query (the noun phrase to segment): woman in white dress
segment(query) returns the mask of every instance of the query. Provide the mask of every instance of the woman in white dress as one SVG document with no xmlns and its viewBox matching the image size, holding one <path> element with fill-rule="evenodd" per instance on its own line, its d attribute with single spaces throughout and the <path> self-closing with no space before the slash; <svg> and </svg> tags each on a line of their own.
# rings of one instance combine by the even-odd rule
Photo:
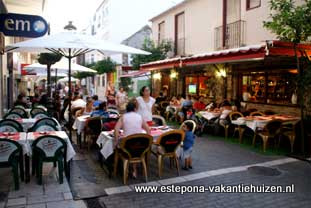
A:
<svg viewBox="0 0 311 208">
<path fill-rule="evenodd" d="M 143 117 L 144 121 L 148 123 L 148 125 L 152 126 L 152 114 L 155 102 L 155 100 L 154 98 L 150 96 L 150 90 L 148 86 L 144 86 L 140 91 L 140 96 L 136 98 L 138 104 L 138 108 L 137 113 L 138 113 Z"/>
</svg>

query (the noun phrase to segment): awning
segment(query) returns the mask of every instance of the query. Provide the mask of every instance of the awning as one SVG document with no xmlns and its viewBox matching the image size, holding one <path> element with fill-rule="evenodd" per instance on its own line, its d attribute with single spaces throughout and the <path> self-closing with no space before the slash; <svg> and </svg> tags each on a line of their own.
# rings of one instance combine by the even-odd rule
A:
<svg viewBox="0 0 311 208">
<path fill-rule="evenodd" d="M 141 71 L 137 71 L 126 74 L 121 75 L 120 78 L 127 77 L 133 78 L 138 77 L 146 76 L 151 73 L 149 71 L 145 71 L 139 70 Z"/>
<path fill-rule="evenodd" d="M 267 57 L 278 56 L 282 56 L 293 57 L 294 55 L 293 43 L 278 41 L 267 41 L 267 43 L 231 49 L 216 51 L 194 55 L 186 57 L 179 57 L 157 61 L 156 61 L 141 65 L 141 70 L 149 70 L 147 71 L 156 70 L 166 69 L 173 68 L 178 68 L 188 66 L 192 66 L 208 64 L 225 63 L 235 63 L 249 61 L 256 61 L 263 60 Z M 311 56 L 311 44 L 298 44 L 297 49 L 305 51 Z M 301 56 L 300 52 L 298 55 Z"/>
</svg>

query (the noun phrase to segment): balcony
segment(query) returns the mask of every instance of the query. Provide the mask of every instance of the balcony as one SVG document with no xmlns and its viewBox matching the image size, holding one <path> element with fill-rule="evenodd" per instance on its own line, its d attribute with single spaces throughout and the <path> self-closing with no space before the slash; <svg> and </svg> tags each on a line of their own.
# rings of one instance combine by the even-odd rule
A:
<svg viewBox="0 0 311 208">
<path fill-rule="evenodd" d="M 245 29 L 246 29 L 245 25 L 245 21 L 242 21 L 240 20 L 229 24 L 227 24 L 226 29 L 225 46 L 223 46 L 223 26 L 222 26 L 215 28 L 215 49 L 218 50 L 233 48 L 241 47 L 245 45 Z"/>
</svg>

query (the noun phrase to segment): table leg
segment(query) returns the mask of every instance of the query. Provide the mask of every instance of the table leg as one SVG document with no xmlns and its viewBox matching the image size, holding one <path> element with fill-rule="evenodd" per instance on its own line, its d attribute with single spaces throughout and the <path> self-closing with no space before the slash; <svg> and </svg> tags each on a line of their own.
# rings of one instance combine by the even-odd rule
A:
<svg viewBox="0 0 311 208">
<path fill-rule="evenodd" d="M 27 184 L 30 180 L 30 157 L 27 155 L 25 155 L 25 181 Z"/>
</svg>

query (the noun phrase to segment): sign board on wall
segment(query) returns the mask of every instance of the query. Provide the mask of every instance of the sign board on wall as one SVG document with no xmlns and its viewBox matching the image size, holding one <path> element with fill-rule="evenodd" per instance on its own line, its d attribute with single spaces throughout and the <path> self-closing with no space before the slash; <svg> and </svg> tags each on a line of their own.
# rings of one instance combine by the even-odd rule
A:
<svg viewBox="0 0 311 208">
<path fill-rule="evenodd" d="M 6 14 L 0 14 L 0 31 L 4 33 L 5 36 L 26 37 L 38 37 L 42 36 L 46 34 L 48 30 L 48 25 L 44 18 L 40 17 L 42 16 L 32 15 L 18 14 L 12 13 L 8 13 Z"/>
</svg>

